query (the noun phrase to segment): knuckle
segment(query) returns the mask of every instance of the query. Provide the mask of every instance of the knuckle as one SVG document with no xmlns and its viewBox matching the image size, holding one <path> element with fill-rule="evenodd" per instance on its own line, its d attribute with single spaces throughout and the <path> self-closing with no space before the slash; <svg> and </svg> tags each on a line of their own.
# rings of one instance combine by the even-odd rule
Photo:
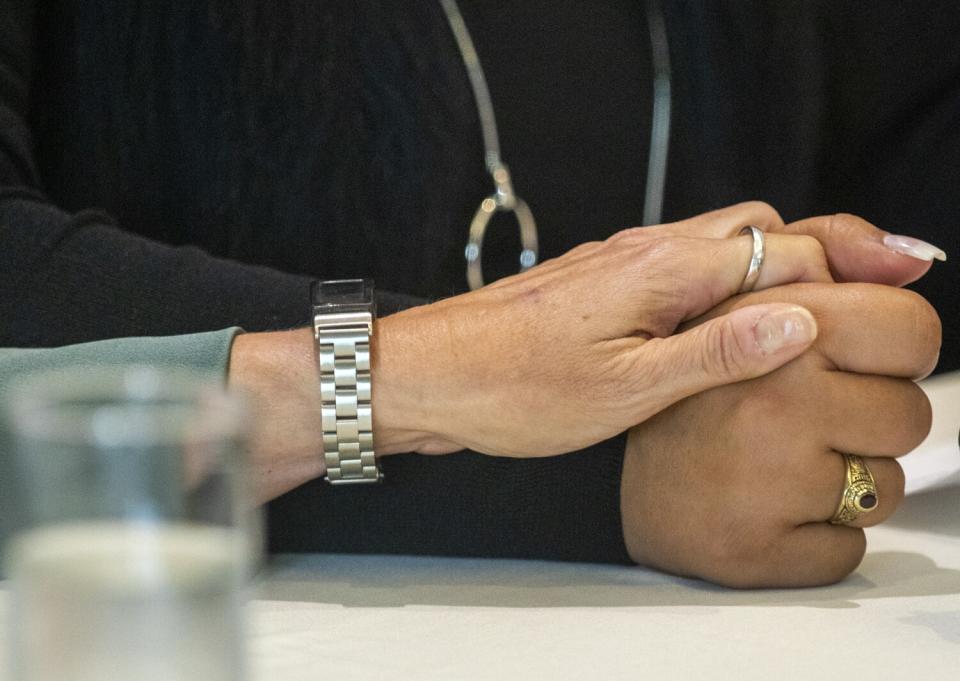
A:
<svg viewBox="0 0 960 681">
<path fill-rule="evenodd" d="M 826 547 L 811 548 L 793 572 L 785 566 L 775 538 L 764 542 L 734 546 L 721 553 L 716 553 L 710 557 L 717 561 L 718 568 L 711 578 L 724 586 L 742 589 L 775 587 L 788 585 L 823 586 L 839 582 L 856 570 L 866 552 L 866 539 L 863 530 L 855 528 L 844 528 L 845 532 L 851 533 L 825 551 Z"/>
<path fill-rule="evenodd" d="M 863 530 L 854 528 L 847 528 L 848 532 L 855 533 L 850 540 L 836 545 L 833 551 L 823 553 L 829 557 L 820 567 L 811 586 L 823 586 L 839 582 L 855 571 L 862 561 L 866 551 L 866 538 Z"/>
<path fill-rule="evenodd" d="M 931 429 L 933 416 L 932 406 L 926 394 L 921 388 L 911 381 L 905 381 L 903 385 L 909 393 L 904 401 L 904 407 L 901 417 L 905 442 L 902 450 L 906 453 L 913 450 L 925 440 Z"/>
<path fill-rule="evenodd" d="M 864 312 L 877 320 L 878 328 L 886 328 L 888 333 L 894 332 L 898 342 L 890 347 L 904 371 L 909 371 L 915 378 L 923 376 L 932 370 L 938 360 L 942 338 L 942 325 L 937 312 L 931 304 L 919 294 L 910 290 L 875 284 L 844 284 L 847 290 L 854 293 L 850 300 L 863 307 Z"/>
<path fill-rule="evenodd" d="M 783 220 L 779 212 L 772 205 L 767 202 L 758 200 L 754 200 L 740 204 L 748 211 L 761 217 L 761 222 L 768 225 L 783 225 Z"/>
<path fill-rule="evenodd" d="M 656 236 L 631 239 L 624 239 L 611 245 L 618 258 L 626 276 L 630 282 L 651 293 L 658 294 L 656 300 L 672 301 L 684 298 L 693 278 L 689 262 L 694 243 L 699 240 L 673 236 Z"/>
<path fill-rule="evenodd" d="M 742 536 L 744 531 L 727 522 L 724 527 L 715 527 L 709 538 L 702 546 L 702 557 L 706 559 L 705 565 L 713 572 L 708 576 L 713 580 L 732 587 L 731 581 L 744 575 L 743 565 L 752 562 Z"/>
<path fill-rule="evenodd" d="M 797 247 L 802 255 L 808 274 L 825 275 L 832 282 L 832 278 L 829 274 L 829 264 L 825 248 L 819 239 L 809 235 L 796 235 Z"/>
<path fill-rule="evenodd" d="M 887 481 L 888 489 L 883 490 L 887 498 L 883 502 L 888 504 L 890 513 L 894 511 L 904 499 L 905 493 L 905 475 L 902 467 L 897 461 L 892 461 L 893 466 L 890 466 L 890 480 Z"/>
<path fill-rule="evenodd" d="M 803 253 L 805 257 L 825 267 L 827 266 L 827 259 L 826 252 L 820 240 L 810 235 L 796 235 L 800 249 Z"/>
<path fill-rule="evenodd" d="M 648 238 L 648 235 L 644 233 L 644 227 L 631 227 L 620 230 L 612 235 L 607 240 L 607 242 L 614 243 L 636 240 L 638 238 Z"/>
<path fill-rule="evenodd" d="M 743 530 L 741 525 L 735 531 L 722 534 L 720 539 L 713 542 L 713 546 L 709 548 L 708 558 L 715 571 L 710 578 L 724 586 L 742 589 L 764 586 L 769 582 L 772 567 L 769 560 L 764 558 L 771 553 L 768 541 L 762 541 Z"/>
<path fill-rule="evenodd" d="M 798 234 L 794 236 L 795 242 L 800 249 L 807 255 L 813 255 L 824 252 L 820 241 L 816 238 L 807 234 Z"/>
<path fill-rule="evenodd" d="M 676 366 L 663 366 L 664 362 L 656 361 L 660 354 L 657 349 L 663 339 L 651 339 L 632 352 L 619 353 L 608 361 L 597 363 L 592 369 L 592 380 L 598 387 L 596 398 L 598 403 L 628 406 L 632 409 L 638 404 L 638 398 L 647 394 L 650 386 L 658 384 L 675 372 Z M 631 422 L 629 414 L 624 422 Z"/>
<path fill-rule="evenodd" d="M 569 250 L 564 256 L 588 254 L 597 251 L 601 244 L 601 242 L 595 241 L 589 241 L 580 244 Z"/>
<path fill-rule="evenodd" d="M 874 227 L 869 222 L 858 216 L 847 213 L 839 213 L 828 216 L 827 228 L 829 232 L 843 236 Z"/>
<path fill-rule="evenodd" d="M 928 370 L 931 370 L 938 359 L 942 342 L 942 322 L 932 305 L 917 294 L 913 294 L 921 304 L 918 309 L 917 319 L 918 339 L 921 355 L 928 360 Z"/>
<path fill-rule="evenodd" d="M 913 330 L 913 337 L 914 345 L 910 350 L 916 354 L 918 362 L 925 368 L 929 370 L 936 361 L 939 355 L 942 339 L 942 325 L 938 313 L 930 303 L 918 293 L 905 289 L 893 289 L 900 298 L 902 319 L 906 320 Z"/>
<path fill-rule="evenodd" d="M 703 333 L 706 335 L 705 342 L 699 345 L 699 357 L 702 370 L 705 374 L 731 378 L 743 375 L 747 367 L 747 353 L 732 323 L 727 319 L 721 319 L 704 327 Z"/>
<path fill-rule="evenodd" d="M 664 235 L 659 235 L 651 237 L 645 237 L 640 241 L 633 241 L 630 243 L 633 251 L 644 259 L 653 259 L 658 260 L 662 258 L 675 256 L 681 248 L 681 242 L 686 240 L 679 237 Z M 638 242 L 643 248 L 636 249 Z"/>
</svg>

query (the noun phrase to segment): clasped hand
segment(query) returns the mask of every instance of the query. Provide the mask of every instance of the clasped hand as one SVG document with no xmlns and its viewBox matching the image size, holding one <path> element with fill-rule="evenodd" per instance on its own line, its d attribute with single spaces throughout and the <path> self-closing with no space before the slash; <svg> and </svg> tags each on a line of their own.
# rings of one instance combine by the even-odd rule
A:
<svg viewBox="0 0 960 681">
<path fill-rule="evenodd" d="M 855 569 L 865 549 L 861 528 L 829 525 L 844 483 L 842 452 L 862 454 L 876 477 L 881 505 L 858 524 L 886 519 L 902 497 L 903 475 L 894 458 L 918 445 L 929 429 L 930 405 L 912 380 L 927 374 L 935 364 L 940 342 L 939 319 L 923 298 L 897 287 L 922 276 L 930 264 L 887 250 L 880 230 L 853 216 L 818 217 L 786 226 L 772 207 L 754 201 L 668 225 L 622 231 L 605 241 L 586 243 L 557 258 L 479 290 L 395 314 L 378 322 L 373 347 L 374 434 L 379 455 L 413 451 L 437 455 L 467 448 L 497 456 L 549 456 L 577 450 L 630 430 L 622 477 L 621 506 L 625 544 L 636 562 L 733 586 L 809 585 L 835 581 Z M 319 408 L 308 330 L 240 336 L 232 351 L 231 382 L 263 395 L 257 487 L 264 501 L 323 473 L 317 424 Z M 730 238 L 747 224 L 766 231 L 766 259 L 754 292 L 738 296 L 753 246 L 750 236 Z"/>
<path fill-rule="evenodd" d="M 716 386 L 764 375 L 803 352 L 816 336 L 816 321 L 802 306 L 774 301 L 736 310 L 673 336 L 679 324 L 698 317 L 738 292 L 752 254 L 752 237 L 726 238 L 748 223 L 770 231 L 780 223 L 775 212 L 763 204 L 746 204 L 675 224 L 623 231 L 606 241 L 586 243 L 523 274 L 503 279 L 483 289 L 405 311 L 380 322 L 373 386 L 382 432 L 390 432 L 389 423 L 403 424 L 422 453 L 442 453 L 466 448 L 497 456 L 547 456 L 578 450 L 622 432 L 686 397 Z M 791 282 L 832 282 L 823 248 L 812 236 L 769 233 L 757 290 Z"/>
</svg>

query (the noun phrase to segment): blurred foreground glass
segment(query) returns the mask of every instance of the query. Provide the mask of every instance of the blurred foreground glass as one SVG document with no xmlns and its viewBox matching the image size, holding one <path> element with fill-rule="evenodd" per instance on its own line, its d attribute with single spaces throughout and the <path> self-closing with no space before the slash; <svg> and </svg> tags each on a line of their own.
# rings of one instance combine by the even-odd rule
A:
<svg viewBox="0 0 960 681">
<path fill-rule="evenodd" d="M 107 372 L 73 371 L 35 377 L 12 391 L 7 411 L 19 508 L 18 528 L 5 550 L 8 577 L 12 579 L 13 600 L 7 633 L 16 681 L 147 681 L 235 681 L 244 678 L 242 588 L 257 555 L 259 530 L 244 471 L 245 411 L 241 401 L 217 384 L 167 370 L 138 367 Z"/>
</svg>

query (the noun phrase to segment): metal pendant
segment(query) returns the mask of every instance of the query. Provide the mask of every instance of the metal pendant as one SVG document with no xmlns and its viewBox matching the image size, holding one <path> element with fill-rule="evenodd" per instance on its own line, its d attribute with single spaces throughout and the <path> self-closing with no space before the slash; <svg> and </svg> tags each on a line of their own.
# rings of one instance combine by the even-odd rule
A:
<svg viewBox="0 0 960 681">
<path fill-rule="evenodd" d="M 496 192 L 482 201 L 470 224 L 468 241 L 465 251 L 467 282 L 472 291 L 484 286 L 482 266 L 482 247 L 487 228 L 493 215 L 498 212 L 513 213 L 517 221 L 522 249 L 519 258 L 521 272 L 533 267 L 538 262 L 538 240 L 536 223 L 532 212 L 525 201 L 514 193 L 509 172 L 505 165 L 501 164 L 492 169 L 491 174 L 496 185 Z"/>
</svg>

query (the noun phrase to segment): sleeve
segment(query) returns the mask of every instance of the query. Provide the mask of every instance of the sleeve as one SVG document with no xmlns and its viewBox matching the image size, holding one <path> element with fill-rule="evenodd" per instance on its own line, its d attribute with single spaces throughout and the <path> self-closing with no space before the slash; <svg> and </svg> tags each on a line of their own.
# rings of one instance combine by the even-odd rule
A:
<svg viewBox="0 0 960 681">
<path fill-rule="evenodd" d="M 626 437 L 621 436 L 582 451 L 549 458 L 520 459 L 491 457 L 468 451 L 442 456 L 397 455 L 383 458 L 384 482 L 378 485 L 332 487 L 319 480 L 303 486 L 274 501 L 268 508 L 268 533 L 271 552 L 409 553 L 430 555 L 540 559 L 631 564 L 622 535 L 620 509 L 620 479 Z"/>
<path fill-rule="evenodd" d="M 934 0 L 917 4 L 880 0 L 873 3 L 829 3 L 830 87 L 830 156 L 823 161 L 824 212 L 844 211 L 860 215 L 892 232 L 908 234 L 936 244 L 948 254 L 947 263 L 935 263 L 929 274 L 912 286 L 936 307 L 943 322 L 943 344 L 939 371 L 960 370 L 960 270 L 954 260 L 960 257 L 960 51 L 956 48 L 960 28 L 960 13 L 954 0 Z"/>
<path fill-rule="evenodd" d="M 230 328 L 218 331 L 179 336 L 118 338 L 54 348 L 0 348 L 0 401 L 5 401 L 9 388 L 18 379 L 27 374 L 81 366 L 111 366 L 137 364 L 149 364 L 164 367 L 186 368 L 225 379 L 233 340 L 240 329 Z"/>
<path fill-rule="evenodd" d="M 0 346 L 57 346 L 111 337 L 168 335 L 238 326 L 252 332 L 307 324 L 307 278 L 212 257 L 195 247 L 172 247 L 126 233 L 105 214 L 93 210 L 70 214 L 51 204 L 42 193 L 28 125 L 30 83 L 34 67 L 35 1 L 0 0 Z M 284 551 L 359 551 L 629 562 L 623 542 L 619 506 L 619 482 L 624 443 L 621 438 L 574 455 L 536 460 L 496 459 L 469 452 L 441 457 L 402 455 L 384 460 L 389 482 L 375 489 L 343 491 L 328 489 L 322 481 L 297 489 L 269 506 L 270 547 Z M 377 303 L 382 315 L 422 302 L 396 294 L 382 294 Z"/>
<path fill-rule="evenodd" d="M 58 346 L 110 337 L 171 334 L 239 326 L 251 331 L 292 327 L 306 323 L 309 278 L 219 259 L 193 247 L 172 247 L 124 232 L 105 214 L 94 210 L 71 214 L 57 208 L 45 199 L 35 161 L 29 122 L 31 81 L 35 70 L 36 3 L 25 0 L 0 0 L 0 346 Z M 385 292 L 379 303 L 384 314 L 421 301 Z"/>
<path fill-rule="evenodd" d="M 5 409 L 11 387 L 21 378 L 29 374 L 78 366 L 101 367 L 147 363 L 154 365 L 193 369 L 210 375 L 213 380 L 226 376 L 232 342 L 239 329 L 232 328 L 219 331 L 174 337 L 113 339 L 56 348 L 32 349 L 0 348 L 0 409 Z M 14 481 L 7 429 L 3 427 L 4 418 L 0 418 L 0 513 L 0 549 L 18 524 L 12 513 L 21 506 L 15 502 L 17 491 Z M 0 556 L 0 578 L 2 578 L 2 556 Z"/>
</svg>

